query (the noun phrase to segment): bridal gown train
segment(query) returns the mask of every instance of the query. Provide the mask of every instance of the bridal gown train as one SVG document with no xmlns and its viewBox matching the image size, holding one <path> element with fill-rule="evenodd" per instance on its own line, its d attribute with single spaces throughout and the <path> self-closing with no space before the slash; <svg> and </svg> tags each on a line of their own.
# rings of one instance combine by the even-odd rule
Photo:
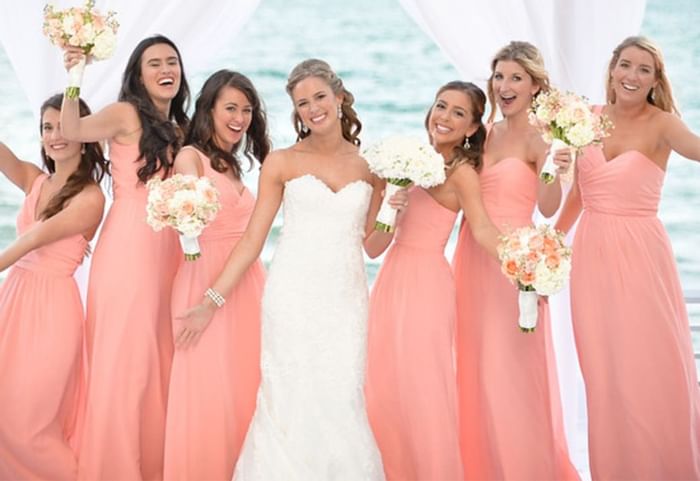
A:
<svg viewBox="0 0 700 481">
<path fill-rule="evenodd" d="M 262 302 L 262 321 L 261 384 L 258 394 L 256 411 L 234 474 L 235 481 L 254 480 L 380 480 L 384 477 L 381 459 L 367 419 L 363 389 L 365 377 L 368 294 L 362 247 L 365 223 L 372 187 L 362 179 L 352 182 L 335 192 L 313 175 L 303 175 L 286 182 L 283 201 L 284 225 L 269 271 Z"/>
</svg>

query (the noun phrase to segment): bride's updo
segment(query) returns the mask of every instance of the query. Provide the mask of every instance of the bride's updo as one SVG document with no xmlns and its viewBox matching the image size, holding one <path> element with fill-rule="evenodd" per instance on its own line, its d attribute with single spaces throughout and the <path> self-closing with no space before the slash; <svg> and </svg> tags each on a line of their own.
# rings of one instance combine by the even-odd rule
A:
<svg viewBox="0 0 700 481">
<path fill-rule="evenodd" d="M 343 98 L 341 107 L 342 111 L 341 125 L 344 138 L 355 145 L 360 146 L 359 135 L 362 125 L 353 107 L 354 97 L 344 86 L 342 81 L 325 61 L 317 59 L 307 59 L 298 64 L 289 74 L 286 89 L 291 98 L 293 90 L 299 82 L 309 77 L 316 77 L 322 79 L 328 84 L 335 95 L 341 94 Z M 298 141 L 310 135 L 309 131 L 304 129 L 300 118 L 295 109 L 292 114 L 292 120 Z"/>
</svg>

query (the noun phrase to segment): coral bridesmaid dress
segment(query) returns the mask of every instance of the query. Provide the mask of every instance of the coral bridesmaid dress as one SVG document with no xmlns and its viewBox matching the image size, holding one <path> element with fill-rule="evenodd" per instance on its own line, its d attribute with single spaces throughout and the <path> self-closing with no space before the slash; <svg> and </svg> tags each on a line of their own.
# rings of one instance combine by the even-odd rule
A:
<svg viewBox="0 0 700 481">
<path fill-rule="evenodd" d="M 228 297 L 224 306 L 218 310 L 195 347 L 175 352 L 171 375 L 167 418 L 164 478 L 168 480 L 231 480 L 235 464 L 254 411 L 260 378 L 260 306 L 264 281 L 264 269 L 260 261 L 256 261 L 241 279 Z M 200 157 L 205 175 L 211 179 L 219 191 L 222 208 L 215 219 L 198 238 L 202 256 L 195 261 L 182 261 L 175 278 L 172 298 L 173 334 L 177 334 L 180 324 L 175 317 L 201 300 L 206 290 L 216 280 L 230 253 L 244 232 L 253 210 L 255 199 L 247 188 L 239 192 L 231 179 L 213 169 L 209 159 L 194 148 Z"/>
<path fill-rule="evenodd" d="M 76 475 L 76 457 L 68 442 L 74 431 L 78 397 L 84 320 L 83 306 L 73 274 L 84 257 L 87 242 L 82 235 L 74 235 L 49 244 L 27 254 L 15 263 L 0 289 L 0 479 L 35 479 L 74 480 Z M 17 229 L 19 236 L 36 224 L 36 205 L 43 181 L 48 177 L 42 173 L 35 180 L 18 217 Z"/>
<path fill-rule="evenodd" d="M 569 459 L 564 432 L 547 305 L 541 305 L 538 325 L 534 333 L 522 333 L 518 326 L 518 291 L 501 272 L 499 263 L 477 244 L 467 226 L 463 221 L 453 262 L 457 293 L 457 370 L 461 447 L 466 479 L 551 480 L 579 479 Z M 502 231 L 530 224 L 535 205 L 538 177 L 523 160 L 513 157 L 505 158 L 493 165 L 488 162 L 488 151 L 484 157 L 484 166 L 480 177 L 483 202 L 491 220 Z"/>
<path fill-rule="evenodd" d="M 138 144 L 125 145 L 112 141 L 110 147 L 114 200 L 103 226 L 92 260 L 88 291 L 87 312 L 89 371 L 87 402 L 79 464 L 79 480 L 133 480 L 162 478 L 165 422 L 168 386 L 173 347 L 172 343 L 170 301 L 172 283 L 181 253 L 175 231 L 169 228 L 155 233 L 146 222 L 147 188 L 138 180 L 137 171 L 140 166 Z"/>
<path fill-rule="evenodd" d="M 593 479 L 647 479 L 682 480 L 700 479 L 700 394 L 690 337 L 688 317 L 669 239 L 657 215 L 664 174 L 658 165 L 638 151 L 627 151 L 607 161 L 600 147 L 589 147 L 578 162 L 578 180 L 584 210 L 574 240 L 571 287 L 572 315 L 578 353 L 586 388 L 588 410 L 590 466 Z"/>
<path fill-rule="evenodd" d="M 387 480 L 461 480 L 463 476 L 459 449 L 454 358 L 454 331 L 456 318 L 454 281 L 449 264 L 444 255 L 444 249 L 455 222 L 456 213 L 442 206 L 424 189 L 414 186 L 409 192 L 409 207 L 396 233 L 395 240 L 384 261 L 373 287 L 370 303 L 367 380 L 366 395 L 368 414 L 382 457 Z"/>
</svg>

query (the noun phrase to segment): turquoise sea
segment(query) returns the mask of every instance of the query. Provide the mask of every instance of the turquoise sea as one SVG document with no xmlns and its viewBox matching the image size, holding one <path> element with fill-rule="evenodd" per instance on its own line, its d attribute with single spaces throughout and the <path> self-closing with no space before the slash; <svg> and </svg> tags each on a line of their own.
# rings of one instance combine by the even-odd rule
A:
<svg viewBox="0 0 700 481">
<path fill-rule="evenodd" d="M 459 75 L 439 49 L 413 22 L 395 0 L 355 0 L 349 4 L 339 0 L 263 0 L 251 20 L 234 42 L 228 45 L 212 44 L 208 68 L 198 71 L 188 71 L 190 86 L 195 93 L 209 74 L 223 67 L 241 71 L 253 80 L 264 99 L 268 112 L 273 141 L 276 146 L 288 146 L 294 139 L 289 119 L 291 106 L 284 89 L 287 73 L 298 61 L 311 56 L 326 59 L 334 66 L 356 98 L 356 106 L 364 125 L 362 138 L 365 145 L 392 133 L 423 134 L 422 120 L 437 87 Z M 664 50 L 669 73 L 685 122 L 695 131 L 700 133 L 700 84 L 696 76 L 700 68 L 700 0 L 648 0 L 642 33 L 654 39 Z M 669 164 L 660 215 L 671 237 L 684 289 L 700 289 L 700 165 L 675 156 Z M 0 138 L 24 158 L 38 159 L 38 128 L 4 52 L 0 50 Z M 0 183 L 0 248 L 4 248 L 14 237 L 14 221 L 23 195 L 3 179 Z M 264 253 L 265 260 L 269 260 L 278 230 L 278 220 Z M 257 177 L 254 170 L 245 181 L 254 189 Z M 378 262 L 367 262 L 371 279 L 375 275 Z M 585 48 L 585 39 L 581 39 L 581 48 Z M 453 239 L 448 250 L 455 248 Z"/>
</svg>

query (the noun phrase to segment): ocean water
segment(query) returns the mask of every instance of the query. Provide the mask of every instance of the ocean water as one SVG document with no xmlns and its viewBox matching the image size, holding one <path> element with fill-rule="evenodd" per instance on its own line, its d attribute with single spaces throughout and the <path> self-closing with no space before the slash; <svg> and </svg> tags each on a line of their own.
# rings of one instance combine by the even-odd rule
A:
<svg viewBox="0 0 700 481">
<path fill-rule="evenodd" d="M 362 139 L 365 144 L 394 133 L 423 135 L 423 118 L 437 88 L 445 82 L 458 78 L 457 72 L 435 44 L 413 23 L 396 0 L 356 0 L 350 5 L 339 0 L 263 0 L 248 25 L 231 45 L 212 45 L 209 64 L 198 72 L 188 71 L 190 86 L 195 93 L 209 74 L 220 68 L 240 70 L 251 78 L 264 98 L 270 121 L 271 135 L 275 146 L 286 146 L 293 142 L 294 136 L 290 121 L 291 104 L 284 90 L 287 73 L 299 61 L 308 57 L 324 58 L 333 66 L 356 97 L 356 107 L 364 125 Z M 665 53 L 668 71 L 685 121 L 692 130 L 700 133 L 700 84 L 695 77 L 700 65 L 700 0 L 649 0 L 642 31 L 659 43 Z M 684 289 L 700 289 L 700 165 L 674 155 L 669 165 L 660 215 L 671 237 Z M 38 159 L 38 129 L 4 52 L 0 48 L 0 138 L 23 158 Z M 23 196 L 4 179 L 0 184 L 0 248 L 4 248 L 14 237 L 14 221 Z M 279 228 L 278 218 L 262 257 L 269 262 Z M 380 261 L 367 261 L 370 280 L 374 277 Z M 257 176 L 254 170 L 245 179 L 254 191 Z M 454 235 L 447 251 L 454 250 Z M 585 39 L 581 39 L 581 48 L 585 48 Z"/>
</svg>

